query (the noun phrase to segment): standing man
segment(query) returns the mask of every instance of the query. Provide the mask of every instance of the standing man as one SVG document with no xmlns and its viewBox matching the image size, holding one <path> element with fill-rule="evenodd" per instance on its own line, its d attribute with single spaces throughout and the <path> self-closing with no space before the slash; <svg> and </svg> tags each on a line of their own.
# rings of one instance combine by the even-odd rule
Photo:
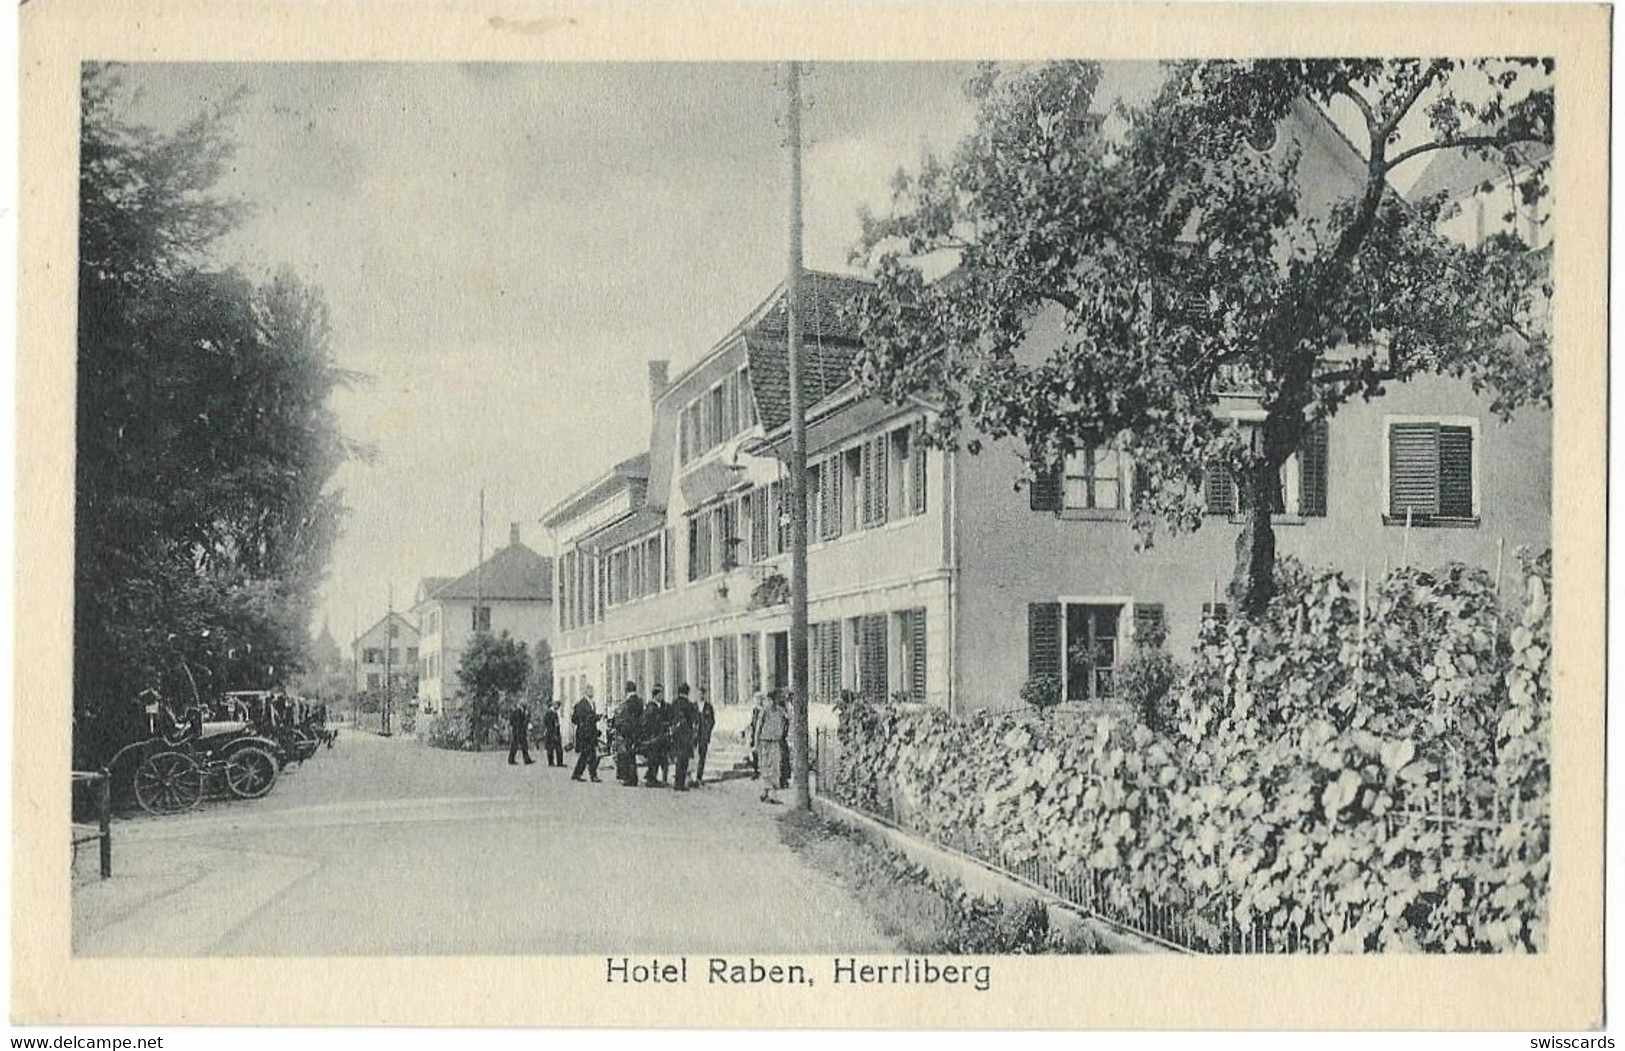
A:
<svg viewBox="0 0 1625 1051">
<path fill-rule="evenodd" d="M 559 713 L 560 701 L 554 700 L 548 706 L 542 718 L 542 734 L 547 763 L 550 767 L 561 767 L 565 765 L 563 755 L 562 736 Z"/>
<path fill-rule="evenodd" d="M 689 767 L 695 746 L 695 737 L 699 719 L 699 712 L 690 698 L 690 689 L 687 683 L 679 684 L 676 700 L 669 713 L 670 749 L 675 762 L 675 791 L 686 791 Z"/>
<path fill-rule="evenodd" d="M 669 740 L 669 713 L 664 702 L 663 688 L 657 685 L 653 688 L 649 702 L 644 708 L 641 727 L 642 747 L 646 763 L 644 787 L 654 787 L 666 784 L 666 770 Z"/>
<path fill-rule="evenodd" d="M 757 728 L 758 754 L 764 786 L 760 797 L 761 801 L 773 804 L 779 803 L 776 792 L 780 789 L 782 757 L 781 747 L 788 735 L 788 718 L 779 704 L 779 696 L 776 690 L 769 695 Z"/>
<path fill-rule="evenodd" d="M 581 781 L 583 772 L 589 772 L 592 782 L 598 782 L 598 715 L 588 694 L 577 703 L 572 712 L 572 723 L 578 759 L 571 780 Z"/>
<path fill-rule="evenodd" d="M 695 746 L 697 761 L 694 782 L 696 786 L 704 783 L 705 766 L 709 742 L 714 729 L 716 717 L 714 708 L 709 698 L 708 692 L 702 688 Z"/>
<path fill-rule="evenodd" d="M 510 748 L 508 756 L 508 764 L 515 765 L 515 753 L 522 753 L 525 765 L 532 765 L 534 761 L 528 752 L 528 737 L 529 715 L 522 702 L 516 702 L 509 713 L 510 739 Z"/>
<path fill-rule="evenodd" d="M 633 787 L 637 786 L 636 760 L 638 739 L 642 732 L 643 720 L 643 706 L 634 682 L 628 681 L 624 698 L 615 714 L 613 726 L 615 733 L 615 758 L 617 779 L 625 786 Z"/>
</svg>

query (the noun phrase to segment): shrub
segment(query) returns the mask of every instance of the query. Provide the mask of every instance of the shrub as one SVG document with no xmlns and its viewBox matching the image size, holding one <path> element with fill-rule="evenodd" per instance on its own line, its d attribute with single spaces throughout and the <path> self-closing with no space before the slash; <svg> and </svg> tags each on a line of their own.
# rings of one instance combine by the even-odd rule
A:
<svg viewBox="0 0 1625 1051">
<path fill-rule="evenodd" d="M 1058 675 L 1041 673 L 1030 676 L 1020 690 L 1020 700 L 1041 712 L 1058 705 L 1062 698 L 1062 681 Z"/>
<path fill-rule="evenodd" d="M 1283 944 L 1333 951 L 1537 951 L 1544 946 L 1549 854 L 1550 600 L 1547 564 L 1526 563 L 1523 604 L 1514 621 L 1497 610 L 1483 574 L 1457 565 L 1434 574 L 1402 569 L 1368 590 L 1365 647 L 1361 646 L 1358 590 L 1336 574 L 1296 573 L 1262 621 L 1207 625 L 1190 672 L 1175 690 L 1186 733 L 1172 735 L 1107 719 L 1035 720 L 1010 712 L 953 718 L 943 713 L 856 704 L 842 711 L 839 796 L 940 842 L 1019 864 L 1037 860 L 1104 886 L 1107 905 L 1136 915 L 1147 902 L 1178 910 L 1196 947 L 1219 947 L 1239 924 Z M 1483 823 L 1415 817 L 1447 789 Z"/>
<path fill-rule="evenodd" d="M 1177 725 L 1177 705 L 1173 690 L 1180 677 L 1180 668 L 1172 655 L 1162 648 L 1136 645 L 1116 671 L 1116 683 L 1122 697 L 1146 725 L 1158 733 L 1173 733 Z"/>
<path fill-rule="evenodd" d="M 429 719 L 423 738 L 424 743 L 432 747 L 454 750 L 469 750 L 473 747 L 466 710 L 460 707 L 443 710 Z"/>
</svg>

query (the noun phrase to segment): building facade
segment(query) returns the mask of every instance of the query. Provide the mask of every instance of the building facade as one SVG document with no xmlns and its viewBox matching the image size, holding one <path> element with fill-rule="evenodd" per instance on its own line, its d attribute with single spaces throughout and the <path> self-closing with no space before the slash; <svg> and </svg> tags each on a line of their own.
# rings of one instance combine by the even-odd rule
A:
<svg viewBox="0 0 1625 1051">
<path fill-rule="evenodd" d="M 928 703 L 960 711 L 1018 706 L 1022 686 L 1034 673 L 1056 674 L 1069 701 L 1110 702 L 1116 694 L 1115 671 L 1140 625 L 1163 632 L 1172 653 L 1186 654 L 1206 613 L 1222 613 L 1243 509 L 1227 471 L 1208 473 L 1202 528 L 1145 545 L 1130 524 L 1136 471 L 1129 457 L 1110 449 L 1089 449 L 1037 477 L 1010 442 L 982 438 L 980 455 L 929 448 L 920 438 L 930 407 L 890 405 L 863 394 L 849 378 L 857 342 L 840 309 L 864 288 L 856 279 L 809 273 L 803 294 L 808 411 L 809 691 L 813 703 L 836 701 L 844 691 Z M 747 703 L 757 689 L 788 685 L 788 387 L 781 290 L 670 383 L 663 362 L 651 366 L 652 427 L 647 455 L 624 462 L 554 508 L 544 520 L 559 544 L 557 688 L 562 696 L 618 696 L 625 680 L 643 690 L 687 681 L 720 704 Z M 1551 419 L 1536 408 L 1503 423 L 1466 381 L 1431 375 L 1391 387 L 1381 399 L 1351 402 L 1317 428 L 1282 472 L 1279 511 L 1274 518 L 1279 553 L 1371 577 L 1402 563 L 1433 568 L 1454 561 L 1510 571 L 1516 547 L 1546 548 L 1551 542 Z M 1326 210 L 1365 168 L 1351 146 L 1318 111 L 1298 106 L 1271 147 L 1298 151 L 1303 208 Z M 1219 397 L 1215 411 L 1241 428 L 1263 419 L 1257 400 L 1239 383 Z M 1059 338 L 1038 319 L 1030 342 Z"/>
<path fill-rule="evenodd" d="M 456 578 L 425 578 L 418 587 L 412 614 L 416 619 L 419 636 L 421 672 L 415 689 L 421 712 L 434 715 L 457 703 L 457 668 L 468 642 L 477 632 L 506 633 L 525 644 L 533 655 L 538 644 L 553 645 L 555 630 L 553 603 L 553 560 L 522 544 L 518 525 L 511 526 L 508 546 L 499 549 L 475 568 Z"/>
<path fill-rule="evenodd" d="M 410 619 L 401 613 L 391 612 L 358 636 L 352 643 L 352 657 L 355 669 L 355 689 L 358 694 L 367 693 L 380 694 L 387 684 L 396 698 L 411 698 L 417 689 L 420 655 L 419 632 Z"/>
</svg>

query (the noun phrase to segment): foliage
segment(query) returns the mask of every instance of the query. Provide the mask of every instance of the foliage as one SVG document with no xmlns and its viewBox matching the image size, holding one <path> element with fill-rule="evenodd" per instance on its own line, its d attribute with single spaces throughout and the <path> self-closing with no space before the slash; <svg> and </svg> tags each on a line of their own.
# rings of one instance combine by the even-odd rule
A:
<svg viewBox="0 0 1625 1051">
<path fill-rule="evenodd" d="M 781 573 L 774 572 L 765 577 L 753 590 L 746 607 L 752 611 L 788 603 L 790 596 L 790 587 L 788 579 Z"/>
<path fill-rule="evenodd" d="M 462 707 L 446 708 L 429 718 L 421 739 L 426 745 L 437 748 L 455 750 L 470 750 L 474 748 L 467 711 Z"/>
<path fill-rule="evenodd" d="M 1061 702 L 1063 688 L 1061 678 L 1057 675 L 1046 673 L 1038 673 L 1029 677 L 1020 689 L 1020 700 L 1039 711 L 1048 710 Z"/>
<path fill-rule="evenodd" d="M 77 358 L 74 669 L 76 709 L 89 713 L 88 732 L 105 731 L 144 684 L 189 701 L 192 675 L 202 693 L 286 684 L 305 666 L 310 614 L 345 507 L 328 483 L 339 464 L 356 450 L 342 438 L 327 398 L 351 378 L 332 364 L 325 307 L 319 293 L 286 273 L 260 284 L 235 271 L 211 268 L 211 249 L 236 223 L 242 208 L 214 189 L 230 158 L 231 101 L 209 108 L 174 133 L 162 134 L 126 119 L 128 97 L 114 68 L 92 62 L 82 70 Z"/>
<path fill-rule="evenodd" d="M 532 652 L 532 668 L 526 687 L 527 703 L 533 711 L 534 720 L 539 720 L 540 715 L 553 701 L 555 686 L 553 669 L 554 665 L 551 647 L 546 639 L 537 639 Z"/>
<path fill-rule="evenodd" d="M 1115 670 L 1115 683 L 1122 697 L 1147 726 L 1160 733 L 1172 733 L 1178 721 L 1173 690 L 1180 678 L 1180 669 L 1174 657 L 1160 646 L 1136 645 Z"/>
<path fill-rule="evenodd" d="M 459 691 L 466 707 L 470 737 L 477 747 L 488 740 L 491 731 L 505 716 L 504 701 L 523 692 L 531 671 L 531 663 L 525 642 L 513 639 L 506 630 L 497 635 L 486 632 L 475 633 L 465 648 L 457 672 Z"/>
<path fill-rule="evenodd" d="M 1083 932 L 1065 934 L 1052 928 L 1046 908 L 1037 901 L 1002 901 L 969 893 L 958 880 L 936 876 L 896 851 L 870 842 L 854 832 L 812 816 L 788 815 L 780 824 L 784 838 L 815 865 L 843 882 L 886 934 L 898 939 L 904 952 L 993 955 L 1100 952 L 1099 947 Z"/>
<path fill-rule="evenodd" d="M 1509 235 L 1470 248 L 1443 237 L 1437 224 L 1454 206 L 1442 196 L 1407 204 L 1388 188 L 1396 167 L 1443 150 L 1467 151 L 1521 171 L 1519 193 L 1533 207 L 1544 197 L 1553 123 L 1552 63 L 1538 59 L 1176 61 L 1149 103 L 1130 105 L 1098 97 L 1102 67 L 1078 60 L 982 70 L 967 87 L 977 109 L 976 125 L 949 160 L 928 156 L 915 173 L 898 172 L 889 216 L 868 215 L 854 259 L 871 267 L 877 282 L 856 317 L 865 344 L 856 366 L 866 389 L 899 403 L 924 396 L 940 408 L 931 437 L 977 452 L 984 439 L 1017 441 L 1037 472 L 1086 447 L 1116 447 L 1138 465 L 1133 521 L 1147 544 L 1159 523 L 1178 532 L 1202 525 L 1201 474 L 1209 466 L 1233 471 L 1251 509 L 1239 540 L 1231 605 L 1251 618 L 1268 602 L 1275 541 L 1270 519 L 1280 472 L 1310 427 L 1353 397 L 1378 397 L 1387 383 L 1427 372 L 1462 376 L 1495 393 L 1497 412 L 1550 402 L 1550 346 L 1544 320 L 1551 287 L 1546 260 Z M 1299 169 L 1307 139 L 1297 128 L 1334 103 L 1361 115 L 1352 141 L 1359 158 L 1342 186 Z M 1240 385 L 1255 390 L 1266 418 L 1248 435 L 1215 417 L 1216 392 Z M 928 284 L 923 267 L 958 264 L 950 278 Z"/>
<path fill-rule="evenodd" d="M 1132 916 L 1148 900 L 1185 918 L 1185 937 L 1197 948 L 1218 948 L 1239 929 L 1268 934 L 1273 944 L 1325 951 L 1537 951 L 1544 946 L 1549 853 L 1550 565 L 1526 561 L 1523 602 L 1500 647 L 1478 645 L 1475 632 L 1497 633 L 1496 617 L 1478 610 L 1482 580 L 1454 566 L 1438 574 L 1399 571 L 1376 587 L 1382 611 L 1399 611 L 1401 632 L 1367 638 L 1374 651 L 1393 655 L 1393 675 L 1376 687 L 1354 681 L 1353 669 L 1372 672 L 1344 618 L 1350 588 L 1333 574 L 1288 573 L 1271 609 L 1278 619 L 1211 630 L 1181 692 L 1186 721 L 1201 733 L 1172 735 L 1103 718 L 1079 727 L 1002 713 L 955 719 L 942 712 L 853 705 L 842 711 L 839 796 L 933 838 L 1015 864 L 1038 859 L 1102 883 L 1107 907 Z M 1504 654 L 1489 675 L 1466 664 L 1490 651 Z M 1194 711 L 1208 704 L 1228 705 L 1205 722 Z M 1419 679 L 1411 693 L 1396 690 L 1403 674 Z M 1373 625 L 1389 614 L 1368 610 Z"/>
</svg>

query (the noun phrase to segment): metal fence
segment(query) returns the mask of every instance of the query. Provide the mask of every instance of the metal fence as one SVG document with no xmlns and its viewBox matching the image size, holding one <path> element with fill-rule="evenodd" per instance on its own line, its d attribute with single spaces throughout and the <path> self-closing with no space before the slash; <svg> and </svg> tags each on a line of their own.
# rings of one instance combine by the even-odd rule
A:
<svg viewBox="0 0 1625 1051">
<path fill-rule="evenodd" d="M 845 800 L 840 791 L 840 742 L 837 733 L 821 728 L 815 736 L 815 792 L 878 821 L 978 862 L 1071 905 L 1104 923 L 1175 951 L 1202 954 L 1321 953 L 1330 950 L 1330 936 L 1311 934 L 1310 916 L 1279 929 L 1262 915 L 1242 920 L 1236 895 L 1220 893 L 1199 904 L 1161 902 L 1127 887 L 1110 872 L 1092 869 L 1065 869 L 1044 858 L 1015 858 L 981 840 L 969 826 L 958 826 L 945 833 L 922 830 L 894 803 L 891 814 L 878 814 Z M 1406 823 L 1426 823 L 1447 831 L 1437 850 L 1446 854 L 1470 854 L 1488 849 L 1491 843 L 1510 829 L 1547 820 L 1525 818 L 1519 804 L 1475 797 L 1463 788 L 1464 780 L 1437 787 L 1389 812 L 1384 818 L 1390 834 L 1397 834 Z M 1325 922 L 1327 929 L 1346 929 L 1354 916 L 1354 906 L 1344 906 L 1343 923 Z M 1324 910 L 1312 915 L 1318 921 L 1340 919 Z"/>
</svg>

